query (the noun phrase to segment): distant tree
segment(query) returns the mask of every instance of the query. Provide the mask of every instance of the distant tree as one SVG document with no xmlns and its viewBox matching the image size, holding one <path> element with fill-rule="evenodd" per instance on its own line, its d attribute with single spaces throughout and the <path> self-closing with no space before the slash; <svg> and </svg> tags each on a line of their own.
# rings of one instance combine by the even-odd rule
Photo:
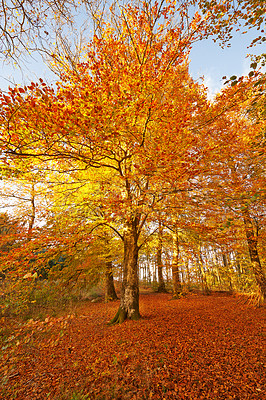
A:
<svg viewBox="0 0 266 400">
<path fill-rule="evenodd" d="M 265 120 L 258 118 L 251 112 L 254 99 L 257 95 L 251 80 L 246 93 L 247 98 L 246 103 L 241 105 L 237 104 L 233 110 L 229 110 L 218 117 L 212 127 L 213 133 L 222 145 L 218 151 L 214 150 L 209 161 L 209 180 L 208 184 L 213 193 L 213 199 L 220 204 L 221 209 L 231 213 L 226 222 L 227 226 L 231 225 L 234 218 L 240 219 L 246 240 L 250 258 L 251 269 L 261 295 L 262 299 L 266 299 L 266 278 L 259 251 L 260 234 L 265 223 L 265 152 Z M 232 91 L 239 92 L 241 86 L 236 85 L 232 88 L 228 87 L 218 96 L 213 104 L 213 108 L 226 103 L 228 96 L 232 96 Z"/>
<path fill-rule="evenodd" d="M 157 242 L 156 257 L 156 261 L 158 276 L 158 292 L 167 292 L 165 284 L 163 277 L 163 264 L 162 260 L 163 240 L 163 229 L 162 222 L 160 217 L 159 215 L 158 222 Z"/>
</svg>

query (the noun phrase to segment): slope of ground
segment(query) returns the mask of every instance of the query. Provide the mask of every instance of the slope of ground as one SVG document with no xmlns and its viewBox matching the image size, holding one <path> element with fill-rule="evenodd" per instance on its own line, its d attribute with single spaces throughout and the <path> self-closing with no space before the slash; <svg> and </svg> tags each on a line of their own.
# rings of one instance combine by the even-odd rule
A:
<svg viewBox="0 0 266 400">
<path fill-rule="evenodd" d="M 139 399 L 213 399 L 263 399 L 266 392 L 265 381 L 265 337 L 262 332 L 265 327 L 265 308 L 258 309 L 234 296 L 211 295 L 213 296 L 191 295 L 172 302 L 170 294 L 147 294 L 140 297 L 142 319 L 137 322 L 127 321 L 122 325 L 110 326 L 106 324 L 117 310 L 119 302 L 88 304 L 80 305 L 74 314 L 58 318 L 47 317 L 44 321 L 29 321 L 25 324 L 14 324 L 12 334 L 5 338 L 5 345 L 2 349 L 1 368 L 3 374 L 0 398 L 25 400 L 60 399 L 70 400 L 87 399 L 107 400 L 112 399 L 130 400 Z M 4 319 L 2 323 L 9 323 Z"/>
</svg>

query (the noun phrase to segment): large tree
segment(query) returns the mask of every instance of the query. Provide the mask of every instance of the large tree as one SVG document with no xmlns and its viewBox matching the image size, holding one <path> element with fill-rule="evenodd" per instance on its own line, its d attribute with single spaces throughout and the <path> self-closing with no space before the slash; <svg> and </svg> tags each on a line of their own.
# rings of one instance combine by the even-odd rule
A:
<svg viewBox="0 0 266 400">
<path fill-rule="evenodd" d="M 68 70 L 63 74 L 55 89 L 46 85 L 42 80 L 27 87 L 11 89 L 8 95 L 2 95 L 1 137 L 2 157 L 53 160 L 62 165 L 62 170 L 77 168 L 85 170 L 96 169 L 108 174 L 112 185 L 109 197 L 101 203 L 111 219 L 119 218 L 122 231 L 117 230 L 124 244 L 123 283 L 120 308 L 112 323 L 121 322 L 126 318 L 139 319 L 138 254 L 143 241 L 141 236 L 142 230 L 154 205 L 165 195 L 188 189 L 193 183 L 193 177 L 198 174 L 199 166 L 206 154 L 206 139 L 198 121 L 207 110 L 206 93 L 189 77 L 187 59 L 192 43 L 205 35 L 206 21 L 197 14 L 188 22 L 186 4 L 162 1 L 161 3 L 138 3 L 134 5 L 122 6 L 114 10 L 111 21 L 101 21 L 100 31 L 88 44 L 84 62 L 77 66 L 78 74 Z"/>
</svg>

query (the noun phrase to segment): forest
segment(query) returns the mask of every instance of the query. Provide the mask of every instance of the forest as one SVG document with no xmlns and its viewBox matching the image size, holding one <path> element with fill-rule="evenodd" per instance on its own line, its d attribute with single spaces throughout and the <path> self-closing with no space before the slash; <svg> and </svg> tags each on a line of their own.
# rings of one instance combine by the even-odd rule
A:
<svg viewBox="0 0 266 400">
<path fill-rule="evenodd" d="M 264 43 L 265 1 L 141 0 L 131 1 L 13 1 L 3 1 L 0 7 L 0 54 L 2 61 L 22 65 L 30 54 L 39 54 L 58 78 L 53 83 L 42 77 L 25 85 L 16 84 L 0 92 L 0 295 L 2 399 L 260 399 L 263 391 L 263 322 L 265 318 L 266 281 L 265 144 L 266 136 L 265 53 L 251 57 L 248 75 L 224 77 L 223 89 L 213 98 L 209 98 L 207 88 L 189 74 L 189 54 L 195 42 L 211 38 L 221 46 L 228 46 L 235 30 L 244 31 L 256 27 L 258 35 L 250 44 L 251 49 Z"/>
</svg>

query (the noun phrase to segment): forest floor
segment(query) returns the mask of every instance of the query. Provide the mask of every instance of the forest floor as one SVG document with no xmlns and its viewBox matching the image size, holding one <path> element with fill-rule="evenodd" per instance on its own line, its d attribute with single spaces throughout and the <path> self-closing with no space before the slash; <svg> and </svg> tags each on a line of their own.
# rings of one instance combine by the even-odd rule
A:
<svg viewBox="0 0 266 400">
<path fill-rule="evenodd" d="M 47 318 L 41 321 L 32 319 L 25 322 L 6 318 L 1 320 L 2 330 L 2 340 L 0 380 L 0 399 L 39 400 L 45 399 L 68 400 L 95 399 L 100 400 L 119 399 L 124 400 L 151 399 L 155 400 L 182 399 L 196 400 L 201 399 L 265 399 L 266 388 L 265 381 L 265 338 L 263 334 L 266 324 L 265 308 L 256 308 L 239 297 L 216 294 L 209 296 L 191 294 L 179 300 L 171 300 L 171 294 L 150 294 L 140 295 L 140 309 L 142 318 L 139 322 L 127 321 L 121 325 L 108 326 L 107 322 L 113 317 L 119 306 L 119 302 L 105 303 L 80 303 L 71 314 Z"/>
</svg>

